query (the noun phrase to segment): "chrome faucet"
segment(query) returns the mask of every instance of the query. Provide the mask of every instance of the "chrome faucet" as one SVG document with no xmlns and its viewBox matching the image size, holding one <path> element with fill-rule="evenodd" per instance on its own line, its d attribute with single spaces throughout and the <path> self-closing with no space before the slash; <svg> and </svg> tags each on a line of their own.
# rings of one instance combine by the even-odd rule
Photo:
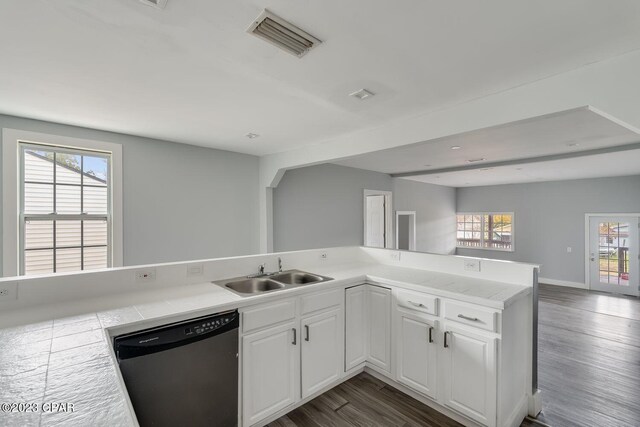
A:
<svg viewBox="0 0 640 427">
<path fill-rule="evenodd" d="M 265 275 L 265 265 L 264 263 L 259 265 L 258 273 L 256 274 L 249 275 L 246 277 L 251 278 L 260 277 Z"/>
<path fill-rule="evenodd" d="M 281 274 L 282 270 L 283 272 L 282 267 L 282 260 L 279 256 L 278 259 L 278 270 Z"/>
</svg>

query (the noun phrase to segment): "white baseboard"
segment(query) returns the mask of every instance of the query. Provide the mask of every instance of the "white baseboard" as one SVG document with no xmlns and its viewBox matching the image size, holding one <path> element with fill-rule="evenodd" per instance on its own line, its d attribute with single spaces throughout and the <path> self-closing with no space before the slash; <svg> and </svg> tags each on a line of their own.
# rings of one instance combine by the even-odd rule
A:
<svg viewBox="0 0 640 427">
<path fill-rule="evenodd" d="M 529 416 L 536 417 L 541 412 L 542 408 L 542 391 L 538 388 L 533 395 L 529 397 L 528 412 Z"/>
<path fill-rule="evenodd" d="M 588 285 L 584 283 L 568 281 L 546 278 L 538 277 L 538 283 L 542 283 L 547 284 L 561 286 L 576 288 L 585 289 L 589 289 Z"/>
</svg>

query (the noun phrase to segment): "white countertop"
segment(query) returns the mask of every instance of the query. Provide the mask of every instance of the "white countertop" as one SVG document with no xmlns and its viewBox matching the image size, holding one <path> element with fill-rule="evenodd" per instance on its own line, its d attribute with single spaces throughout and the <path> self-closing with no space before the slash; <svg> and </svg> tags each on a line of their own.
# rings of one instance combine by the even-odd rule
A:
<svg viewBox="0 0 640 427">
<path fill-rule="evenodd" d="M 109 347 L 110 328 L 136 330 L 155 325 L 301 294 L 321 289 L 368 282 L 392 285 L 498 309 L 504 308 L 532 291 L 530 287 L 423 270 L 368 263 L 355 263 L 315 269 L 311 272 L 335 278 L 331 281 L 247 297 L 242 297 L 213 283 L 205 283 L 109 297 L 113 310 L 95 312 L 0 330 L 0 403 L 36 403 L 39 412 L 0 412 L 0 426 L 44 426 L 57 425 L 127 426 L 135 425 L 117 376 L 115 361 Z M 74 412 L 42 413 L 42 403 L 67 402 L 74 404 Z M 51 307 L 36 307 L 31 310 L 51 310 Z M 92 300 L 83 301 L 83 306 L 91 307 Z"/>
</svg>

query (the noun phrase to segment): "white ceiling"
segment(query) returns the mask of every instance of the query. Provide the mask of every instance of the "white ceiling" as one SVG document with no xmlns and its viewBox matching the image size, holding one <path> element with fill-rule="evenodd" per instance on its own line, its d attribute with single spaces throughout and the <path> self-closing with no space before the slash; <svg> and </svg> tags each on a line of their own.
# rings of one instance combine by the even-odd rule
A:
<svg viewBox="0 0 640 427">
<path fill-rule="evenodd" d="M 0 59 L 0 113 L 15 115 L 261 155 L 288 150 L 405 117 L 489 94 L 640 48 L 640 3 L 636 0 L 601 1 L 567 0 L 496 0 L 485 2 L 474 0 L 441 1 L 407 0 L 401 3 L 384 0 L 242 0 L 169 0 L 165 11 L 149 7 L 136 0 L 49 0 L 11 1 L 0 1 Z M 325 42 L 300 60 L 244 32 L 246 28 L 265 6 Z M 363 87 L 377 95 L 361 102 L 346 95 Z M 243 136 L 251 131 L 262 136 L 251 140 Z"/>
<path fill-rule="evenodd" d="M 442 185 L 457 187 L 571 179 L 640 174 L 640 150 L 629 150 L 585 156 L 593 150 L 613 150 L 626 145 L 635 147 L 640 141 L 640 133 L 588 107 L 584 107 L 448 137 L 370 153 L 336 162 L 341 165 L 394 174 L 414 173 L 409 179 Z M 576 157 L 542 161 L 548 156 Z M 495 166 L 491 164 L 503 162 L 510 164 Z M 451 168 L 467 170 L 446 171 Z M 485 159 L 477 162 L 467 161 Z M 450 147 L 461 147 L 454 150 Z"/>
</svg>

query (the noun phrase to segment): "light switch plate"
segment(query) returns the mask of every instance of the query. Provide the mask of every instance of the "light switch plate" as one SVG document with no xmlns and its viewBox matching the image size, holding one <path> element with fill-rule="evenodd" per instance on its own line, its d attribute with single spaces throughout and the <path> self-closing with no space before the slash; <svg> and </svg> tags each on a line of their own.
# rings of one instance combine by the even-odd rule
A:
<svg viewBox="0 0 640 427">
<path fill-rule="evenodd" d="M 204 274 L 204 265 L 202 264 L 191 264 L 187 266 L 187 275 L 188 277 L 201 276 Z"/>
</svg>

